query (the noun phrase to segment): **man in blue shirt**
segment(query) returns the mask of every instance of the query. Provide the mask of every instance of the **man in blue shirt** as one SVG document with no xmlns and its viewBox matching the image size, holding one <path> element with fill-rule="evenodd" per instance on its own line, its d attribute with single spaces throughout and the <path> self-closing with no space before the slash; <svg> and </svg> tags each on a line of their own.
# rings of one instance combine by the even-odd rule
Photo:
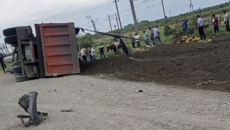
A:
<svg viewBox="0 0 230 130">
<path fill-rule="evenodd" d="M 197 26 L 200 36 L 201 40 L 205 40 L 206 38 L 204 31 L 204 27 L 203 29 L 204 24 L 203 19 L 199 16 L 201 15 L 197 15 Z"/>
<path fill-rule="evenodd" d="M 100 44 L 102 43 L 100 43 L 98 48 L 100 53 L 101 59 L 105 58 L 104 51 L 104 47 Z"/>
<path fill-rule="evenodd" d="M 187 30 L 187 25 L 188 19 L 185 19 L 182 23 L 183 30 L 186 32 Z"/>
<path fill-rule="evenodd" d="M 147 33 L 144 31 L 143 30 L 144 38 L 144 39 L 146 43 L 146 47 L 149 47 L 149 41 Z"/>
</svg>

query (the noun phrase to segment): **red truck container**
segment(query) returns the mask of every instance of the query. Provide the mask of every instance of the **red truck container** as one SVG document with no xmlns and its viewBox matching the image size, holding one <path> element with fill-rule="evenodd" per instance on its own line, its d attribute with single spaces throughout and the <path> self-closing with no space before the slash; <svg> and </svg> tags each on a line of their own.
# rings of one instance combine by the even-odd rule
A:
<svg viewBox="0 0 230 130">
<path fill-rule="evenodd" d="M 37 43 L 41 45 L 38 48 L 40 54 L 39 58 L 41 62 L 41 59 L 45 62 L 40 64 L 40 76 L 42 77 L 63 75 L 76 74 L 80 73 L 80 68 L 78 54 L 78 48 L 76 39 L 75 28 L 74 23 L 52 23 L 48 24 L 37 24 L 35 25 L 37 34 Z"/>
</svg>

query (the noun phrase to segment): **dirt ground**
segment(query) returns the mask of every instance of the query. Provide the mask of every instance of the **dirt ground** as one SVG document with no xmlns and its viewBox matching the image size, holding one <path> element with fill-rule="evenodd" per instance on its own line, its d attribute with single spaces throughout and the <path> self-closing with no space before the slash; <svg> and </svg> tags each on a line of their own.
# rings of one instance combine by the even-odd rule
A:
<svg viewBox="0 0 230 130">
<path fill-rule="evenodd" d="M 189 45 L 185 44 L 176 45 L 174 44 L 160 46 L 151 48 L 149 51 L 134 52 L 131 57 L 136 58 L 136 60 L 129 59 L 125 56 L 118 56 L 114 58 L 107 59 L 101 60 L 96 61 L 83 66 L 82 69 L 84 75 L 103 75 L 108 78 L 109 77 L 114 77 L 120 79 L 139 82 L 140 81 L 150 82 L 154 82 L 167 85 L 175 85 L 184 87 L 204 89 L 211 90 L 226 91 L 230 92 L 230 35 L 226 35 L 214 38 L 212 42 L 208 43 L 193 43 Z"/>
<path fill-rule="evenodd" d="M 16 118 L 16 115 L 21 114 L 25 114 L 24 110 L 17 104 L 19 98 L 23 95 L 32 91 L 36 91 L 39 93 L 38 98 L 38 110 L 49 113 L 47 120 L 37 127 L 32 126 L 25 129 L 32 130 L 144 130 L 229 130 L 230 122 L 230 93 L 214 91 L 203 90 L 163 86 L 150 83 L 133 82 L 121 80 L 114 80 L 103 79 L 87 76 L 70 76 L 55 78 L 33 80 L 16 84 L 12 75 L 0 75 L 0 130 L 24 130 L 20 120 Z M 66 113 L 60 111 L 73 108 L 74 112 Z M 140 88 L 144 92 L 137 92 Z"/>
</svg>

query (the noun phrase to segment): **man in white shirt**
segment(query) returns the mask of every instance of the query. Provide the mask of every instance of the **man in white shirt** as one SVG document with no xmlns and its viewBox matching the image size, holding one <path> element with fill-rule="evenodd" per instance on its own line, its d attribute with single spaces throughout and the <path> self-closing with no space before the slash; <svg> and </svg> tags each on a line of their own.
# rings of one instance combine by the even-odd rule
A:
<svg viewBox="0 0 230 130">
<path fill-rule="evenodd" d="M 135 37 L 138 48 L 141 47 L 140 42 L 140 36 L 136 33 L 135 32 Z"/>
<path fill-rule="evenodd" d="M 228 14 L 226 10 L 223 11 L 224 15 L 224 23 L 226 26 L 226 31 L 229 32 L 230 32 L 229 21 Z"/>
<path fill-rule="evenodd" d="M 90 48 L 92 59 L 92 60 L 96 60 L 95 50 L 91 47 Z"/>
<path fill-rule="evenodd" d="M 159 34 L 158 26 L 154 26 L 156 27 L 153 29 L 154 38 L 155 42 L 155 46 L 157 46 L 157 39 L 159 41 L 161 45 L 162 45 L 162 44 Z"/>
<path fill-rule="evenodd" d="M 118 49 L 118 41 L 116 37 L 114 37 L 113 40 L 114 40 L 114 44 L 116 48 L 117 51 Z"/>
<path fill-rule="evenodd" d="M 87 62 L 86 50 L 83 46 L 83 49 L 82 47 L 80 51 L 83 61 L 86 62 Z"/>
<path fill-rule="evenodd" d="M 197 17 L 197 26 L 200 36 L 201 40 L 205 39 L 203 40 L 207 39 L 206 38 L 204 31 L 204 27 L 203 29 L 204 24 L 203 20 L 200 16 L 200 15 L 195 16 Z"/>
</svg>

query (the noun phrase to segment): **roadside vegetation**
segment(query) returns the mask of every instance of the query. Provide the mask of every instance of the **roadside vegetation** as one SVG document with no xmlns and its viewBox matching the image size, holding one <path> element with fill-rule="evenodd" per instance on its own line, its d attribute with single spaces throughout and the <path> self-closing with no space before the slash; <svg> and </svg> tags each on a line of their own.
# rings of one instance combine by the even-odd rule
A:
<svg viewBox="0 0 230 130">
<path fill-rule="evenodd" d="M 167 20 L 161 19 L 153 21 L 144 20 L 139 22 L 139 34 L 142 39 L 143 37 L 143 33 L 144 29 L 149 35 L 149 32 L 148 27 L 154 27 L 157 25 L 161 36 L 162 42 L 166 44 L 170 44 L 175 43 L 184 36 L 193 37 L 199 37 L 199 33 L 196 29 L 196 22 L 197 20 L 196 15 L 199 15 L 198 14 L 203 18 L 205 26 L 205 32 L 207 39 L 212 38 L 214 31 L 213 32 L 212 17 L 211 19 L 212 14 L 216 14 L 217 18 L 219 18 L 220 30 L 221 34 L 226 34 L 225 28 L 223 22 L 223 18 L 222 11 L 225 10 L 229 11 L 230 5 L 229 3 L 224 3 L 222 4 L 194 11 L 172 17 L 167 18 Z M 78 37 L 78 42 L 80 47 L 81 46 L 87 47 L 91 46 L 95 49 L 97 57 L 98 58 L 99 54 L 98 49 L 97 49 L 100 42 L 106 49 L 107 45 L 113 42 L 113 38 L 111 37 L 98 34 L 96 34 L 92 35 L 88 33 L 81 37 Z M 129 24 L 125 26 L 124 27 L 122 31 L 123 31 L 124 36 L 129 36 L 131 33 L 133 37 L 135 33 L 133 24 Z M 181 24 L 184 19 L 188 19 L 188 32 L 186 33 L 183 32 Z M 130 39 L 125 39 L 125 42 L 130 51 L 133 49 L 131 44 Z M 105 53 L 107 58 L 110 57 L 117 56 L 112 52 L 108 53 Z M 116 31 L 110 31 L 106 33 L 119 34 L 120 34 L 119 30 L 114 30 Z M 143 48 L 145 44 L 145 43 L 141 42 Z"/>
</svg>

